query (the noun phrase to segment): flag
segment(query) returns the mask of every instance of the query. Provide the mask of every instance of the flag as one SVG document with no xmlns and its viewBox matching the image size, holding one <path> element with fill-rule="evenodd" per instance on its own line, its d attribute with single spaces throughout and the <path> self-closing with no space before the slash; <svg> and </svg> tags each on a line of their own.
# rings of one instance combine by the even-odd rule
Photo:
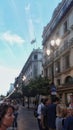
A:
<svg viewBox="0 0 73 130">
<path fill-rule="evenodd" d="M 31 42 L 31 44 L 35 43 L 36 41 L 36 39 L 33 39 Z"/>
</svg>

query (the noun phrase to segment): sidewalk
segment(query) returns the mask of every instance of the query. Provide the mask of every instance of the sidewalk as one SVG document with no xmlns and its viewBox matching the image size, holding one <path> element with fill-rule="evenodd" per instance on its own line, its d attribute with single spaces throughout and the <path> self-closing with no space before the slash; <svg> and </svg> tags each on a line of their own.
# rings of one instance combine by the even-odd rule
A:
<svg viewBox="0 0 73 130">
<path fill-rule="evenodd" d="M 19 106 L 18 117 L 17 121 L 18 127 L 16 128 L 18 129 L 14 128 L 11 127 L 7 129 L 9 130 L 38 130 L 38 128 L 37 120 L 34 116 L 33 113 L 33 109 L 24 108 L 23 106 Z"/>
<path fill-rule="evenodd" d="M 18 125 L 18 129 L 16 130 L 38 130 L 38 127 L 37 120 L 34 116 L 33 114 L 33 110 L 31 109 L 23 108 L 25 107 L 21 106 L 19 108 L 18 120 L 17 121 Z"/>
</svg>

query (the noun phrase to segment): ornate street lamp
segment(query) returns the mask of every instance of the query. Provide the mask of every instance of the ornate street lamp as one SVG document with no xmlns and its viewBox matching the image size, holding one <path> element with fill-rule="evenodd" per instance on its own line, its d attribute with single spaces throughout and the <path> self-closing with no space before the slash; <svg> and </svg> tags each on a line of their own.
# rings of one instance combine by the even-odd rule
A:
<svg viewBox="0 0 73 130">
<path fill-rule="evenodd" d="M 50 45 L 50 49 L 47 49 L 46 52 L 48 56 L 51 54 L 51 50 L 52 52 L 53 59 L 52 62 L 52 81 L 54 84 L 54 54 L 55 50 L 59 47 L 60 43 L 61 40 L 59 39 L 55 39 L 57 40 L 51 40 Z"/>
<path fill-rule="evenodd" d="M 50 51 L 49 49 L 47 50 L 46 51 L 47 55 L 49 56 L 51 53 L 52 50 L 52 58 L 53 56 L 52 63 L 52 77 L 51 90 L 51 95 L 56 95 L 56 88 L 54 82 L 54 56 L 55 50 L 59 47 L 60 43 L 61 40 L 59 39 L 55 39 L 57 40 L 51 40 L 50 45 Z"/>
<path fill-rule="evenodd" d="M 26 80 L 26 76 L 24 75 L 22 79 L 22 81 L 25 81 Z"/>
</svg>

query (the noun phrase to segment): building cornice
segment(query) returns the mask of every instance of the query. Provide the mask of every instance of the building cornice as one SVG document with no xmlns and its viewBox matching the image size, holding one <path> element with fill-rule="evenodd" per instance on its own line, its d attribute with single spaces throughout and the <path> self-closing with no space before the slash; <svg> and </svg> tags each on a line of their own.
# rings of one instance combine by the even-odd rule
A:
<svg viewBox="0 0 73 130">
<path fill-rule="evenodd" d="M 50 23 L 47 24 L 49 25 L 45 27 L 43 33 L 42 37 L 43 37 L 42 45 L 44 45 L 51 35 L 52 33 L 58 25 L 59 23 L 69 11 L 73 6 L 73 0 L 65 0 L 61 5 L 61 6 L 57 13 L 55 17 L 51 19 Z M 46 30 L 46 28 L 47 28 L 47 29 Z"/>
</svg>

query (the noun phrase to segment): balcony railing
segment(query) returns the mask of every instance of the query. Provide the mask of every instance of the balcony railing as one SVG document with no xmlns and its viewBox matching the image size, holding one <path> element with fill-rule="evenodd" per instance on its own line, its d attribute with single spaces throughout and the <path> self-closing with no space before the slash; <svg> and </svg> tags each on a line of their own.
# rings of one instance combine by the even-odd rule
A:
<svg viewBox="0 0 73 130">
<path fill-rule="evenodd" d="M 71 48 L 73 45 L 73 38 L 72 38 L 68 41 L 70 42 L 66 41 L 62 47 L 61 46 L 60 50 L 56 50 L 54 56 L 54 60 L 58 57 L 62 56 L 60 55 L 66 52 L 67 50 L 71 49 Z M 50 55 L 48 59 L 48 56 L 43 65 L 45 66 L 46 65 L 51 64 L 49 63 L 53 62 L 53 56 L 51 54 L 51 57 Z"/>
</svg>

